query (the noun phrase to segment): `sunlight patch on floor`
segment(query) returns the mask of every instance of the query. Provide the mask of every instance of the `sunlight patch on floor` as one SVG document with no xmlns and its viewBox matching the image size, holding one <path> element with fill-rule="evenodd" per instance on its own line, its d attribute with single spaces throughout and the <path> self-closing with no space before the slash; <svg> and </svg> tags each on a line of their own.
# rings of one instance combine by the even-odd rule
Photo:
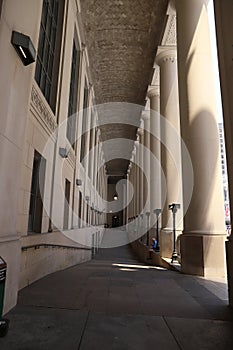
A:
<svg viewBox="0 0 233 350">
<path fill-rule="evenodd" d="M 115 263 L 111 265 L 113 266 L 126 269 L 145 269 L 149 270 L 150 269 L 161 270 L 165 271 L 168 269 L 156 266 L 141 265 L 131 264 L 119 264 Z"/>
</svg>

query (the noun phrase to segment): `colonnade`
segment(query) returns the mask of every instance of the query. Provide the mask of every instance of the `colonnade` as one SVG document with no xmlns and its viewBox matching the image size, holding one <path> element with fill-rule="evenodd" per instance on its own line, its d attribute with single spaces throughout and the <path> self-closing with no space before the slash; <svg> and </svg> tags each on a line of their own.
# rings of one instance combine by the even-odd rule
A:
<svg viewBox="0 0 233 350">
<path fill-rule="evenodd" d="M 128 172 L 128 179 L 133 184 L 134 190 L 133 204 L 129 203 L 128 218 L 143 217 L 141 229 L 142 240 L 144 244 L 148 245 L 151 237 L 155 235 L 155 209 L 162 209 L 160 228 L 160 256 L 165 257 L 171 257 L 173 241 L 173 225 L 172 214 L 167 205 L 174 203 L 181 204 L 177 212 L 176 241 L 182 271 L 186 273 L 208 276 L 216 275 L 222 277 L 225 273 L 225 253 L 224 246 L 226 237 L 225 233 L 223 196 L 220 161 L 220 152 L 217 122 L 216 94 L 214 84 L 214 76 L 213 61 L 210 42 L 210 34 L 207 7 L 207 2 L 203 0 L 180 0 L 175 2 L 177 37 L 177 45 L 162 45 L 158 48 L 155 61 L 159 68 L 159 77 L 158 84 L 150 86 L 148 90 L 149 107 L 142 114 L 143 123 L 138 131 L 140 147 L 136 146 L 136 156 L 134 153 Z M 135 172 L 134 160 L 137 156 L 142 171 Z"/>
</svg>

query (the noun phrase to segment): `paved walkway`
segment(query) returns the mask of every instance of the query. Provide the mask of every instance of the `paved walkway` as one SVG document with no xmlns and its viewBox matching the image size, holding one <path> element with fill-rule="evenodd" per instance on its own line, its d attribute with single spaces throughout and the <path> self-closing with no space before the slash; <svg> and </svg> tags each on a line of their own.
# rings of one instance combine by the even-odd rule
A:
<svg viewBox="0 0 233 350">
<path fill-rule="evenodd" d="M 6 338 L 0 338 L 0 350 L 7 350 L 78 350 L 131 350 L 156 349 L 167 350 L 186 349 L 190 350 L 217 349 L 233 350 L 233 319 L 231 311 L 227 305 L 227 297 L 225 285 L 220 283 L 206 281 L 195 277 L 183 275 L 179 273 L 140 264 L 131 252 L 128 246 L 119 248 L 101 250 L 92 261 L 53 274 L 44 278 L 24 289 L 19 294 L 18 305 L 7 316 L 10 320 L 10 329 Z"/>
</svg>

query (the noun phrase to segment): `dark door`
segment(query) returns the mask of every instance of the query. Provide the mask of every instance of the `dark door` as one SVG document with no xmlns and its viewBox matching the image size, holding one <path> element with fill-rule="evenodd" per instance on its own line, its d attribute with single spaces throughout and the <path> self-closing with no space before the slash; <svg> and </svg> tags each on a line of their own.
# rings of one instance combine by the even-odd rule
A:
<svg viewBox="0 0 233 350">
<path fill-rule="evenodd" d="M 119 227 L 119 216 L 115 215 L 113 216 L 112 217 L 112 227 L 114 228 L 115 227 Z"/>
<path fill-rule="evenodd" d="M 41 229 L 43 213 L 43 204 L 44 188 L 45 174 L 46 162 L 44 158 L 36 151 L 34 153 L 33 169 L 32 172 L 31 191 L 30 200 L 29 215 L 28 228 L 29 232 L 41 233 Z"/>
</svg>

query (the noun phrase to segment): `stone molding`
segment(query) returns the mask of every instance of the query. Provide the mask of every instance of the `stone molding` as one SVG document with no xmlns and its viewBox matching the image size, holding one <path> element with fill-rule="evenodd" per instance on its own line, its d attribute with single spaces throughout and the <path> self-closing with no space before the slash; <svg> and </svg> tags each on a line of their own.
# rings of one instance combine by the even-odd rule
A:
<svg viewBox="0 0 233 350">
<path fill-rule="evenodd" d="M 162 45 L 165 46 L 175 46 L 177 45 L 177 41 L 176 24 L 176 15 L 169 15 L 167 23 L 162 41 Z"/>
<path fill-rule="evenodd" d="M 175 46 L 160 46 L 158 49 L 156 59 L 156 63 L 159 65 L 169 62 L 173 63 L 177 61 L 177 51 Z"/>
<path fill-rule="evenodd" d="M 45 98 L 41 96 L 41 93 L 35 85 L 36 84 L 33 84 L 31 94 L 31 106 L 36 113 L 35 117 L 36 116 L 40 123 L 42 123 L 48 133 L 50 134 L 54 132 L 57 126 L 56 122 L 55 117 L 51 111 L 46 107 L 46 105 L 43 100 Z"/>
<path fill-rule="evenodd" d="M 158 85 L 155 86 L 151 85 L 148 90 L 147 95 L 149 98 L 150 99 L 157 96 L 159 97 L 160 95 L 160 86 Z"/>
<path fill-rule="evenodd" d="M 160 77 L 160 71 L 159 67 L 156 62 L 155 60 L 154 64 L 153 69 L 154 67 L 154 72 L 153 77 L 151 83 L 151 85 L 159 85 Z"/>
</svg>

